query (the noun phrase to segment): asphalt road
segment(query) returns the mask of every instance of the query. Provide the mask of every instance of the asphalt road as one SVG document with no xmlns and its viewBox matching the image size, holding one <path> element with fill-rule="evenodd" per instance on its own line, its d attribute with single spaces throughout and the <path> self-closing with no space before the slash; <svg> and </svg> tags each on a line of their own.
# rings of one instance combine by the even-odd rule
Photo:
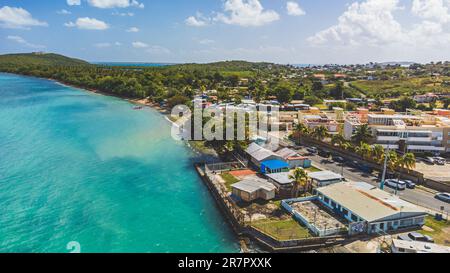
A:
<svg viewBox="0 0 450 273">
<path fill-rule="evenodd" d="M 365 182 L 379 187 L 378 173 L 371 174 L 367 174 L 358 169 L 353 168 L 347 165 L 347 162 L 342 163 L 335 162 L 331 159 L 326 159 L 318 155 L 310 155 L 304 148 L 297 150 L 302 154 L 306 155 L 313 161 L 313 165 L 324 170 L 329 170 L 343 175 L 347 180 L 357 182 Z M 397 192 L 400 198 L 420 206 L 437 211 L 441 211 L 441 207 L 443 206 L 445 212 L 450 214 L 450 204 L 434 198 L 434 194 L 420 189 L 405 189 L 407 190 Z M 396 191 L 385 186 L 385 191 L 392 193 Z"/>
</svg>

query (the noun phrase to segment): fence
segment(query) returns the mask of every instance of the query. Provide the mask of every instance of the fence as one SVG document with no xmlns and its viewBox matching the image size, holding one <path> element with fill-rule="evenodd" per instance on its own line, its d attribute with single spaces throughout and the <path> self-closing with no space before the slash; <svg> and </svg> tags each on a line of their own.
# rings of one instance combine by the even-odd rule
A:
<svg viewBox="0 0 450 273">
<path fill-rule="evenodd" d="M 318 200 L 318 196 L 313 196 L 311 197 L 302 198 L 283 200 L 281 203 L 282 207 L 291 214 L 292 214 L 295 219 L 306 226 L 311 232 L 320 237 L 322 237 L 339 234 L 343 231 L 341 228 L 319 229 L 314 223 L 312 223 L 304 216 L 299 212 L 293 209 L 290 204 L 294 203 L 303 202 L 314 201 Z"/>
</svg>

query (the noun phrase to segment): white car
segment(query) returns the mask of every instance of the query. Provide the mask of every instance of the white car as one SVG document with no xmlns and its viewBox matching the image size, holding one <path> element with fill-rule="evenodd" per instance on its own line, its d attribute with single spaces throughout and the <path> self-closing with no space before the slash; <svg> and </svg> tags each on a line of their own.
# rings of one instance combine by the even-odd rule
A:
<svg viewBox="0 0 450 273">
<path fill-rule="evenodd" d="M 391 188 L 399 190 L 405 190 L 407 187 L 407 183 L 403 181 L 395 179 L 388 179 L 385 181 L 385 185 Z"/>
</svg>

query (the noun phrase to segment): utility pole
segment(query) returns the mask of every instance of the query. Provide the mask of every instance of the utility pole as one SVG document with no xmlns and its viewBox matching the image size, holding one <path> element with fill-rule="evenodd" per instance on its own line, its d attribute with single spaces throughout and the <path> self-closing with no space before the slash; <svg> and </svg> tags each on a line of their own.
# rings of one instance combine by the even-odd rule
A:
<svg viewBox="0 0 450 273">
<path fill-rule="evenodd" d="M 385 152 L 385 159 L 384 164 L 382 177 L 380 185 L 380 189 L 383 190 L 384 190 L 385 181 L 386 177 L 387 168 L 387 164 L 389 157 L 389 153 L 390 149 L 389 145 L 388 145 Z"/>
</svg>

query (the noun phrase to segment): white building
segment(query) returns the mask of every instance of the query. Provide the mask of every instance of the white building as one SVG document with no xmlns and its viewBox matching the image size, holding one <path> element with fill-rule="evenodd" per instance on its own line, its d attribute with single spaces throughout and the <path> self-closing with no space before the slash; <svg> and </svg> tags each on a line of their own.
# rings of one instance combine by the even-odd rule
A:
<svg viewBox="0 0 450 273">
<path fill-rule="evenodd" d="M 359 223 L 358 229 L 363 230 L 359 232 L 373 233 L 381 231 L 387 231 L 413 227 L 420 227 L 424 224 L 427 213 L 422 209 L 413 204 L 400 199 L 399 197 L 388 193 L 366 183 L 351 183 L 346 182 L 335 184 L 317 189 L 318 197 L 321 202 L 335 212 L 353 223 Z"/>
<path fill-rule="evenodd" d="M 391 247 L 392 253 L 450 253 L 450 247 L 429 243 L 423 242 L 412 241 L 400 240 L 394 239 Z"/>
</svg>

